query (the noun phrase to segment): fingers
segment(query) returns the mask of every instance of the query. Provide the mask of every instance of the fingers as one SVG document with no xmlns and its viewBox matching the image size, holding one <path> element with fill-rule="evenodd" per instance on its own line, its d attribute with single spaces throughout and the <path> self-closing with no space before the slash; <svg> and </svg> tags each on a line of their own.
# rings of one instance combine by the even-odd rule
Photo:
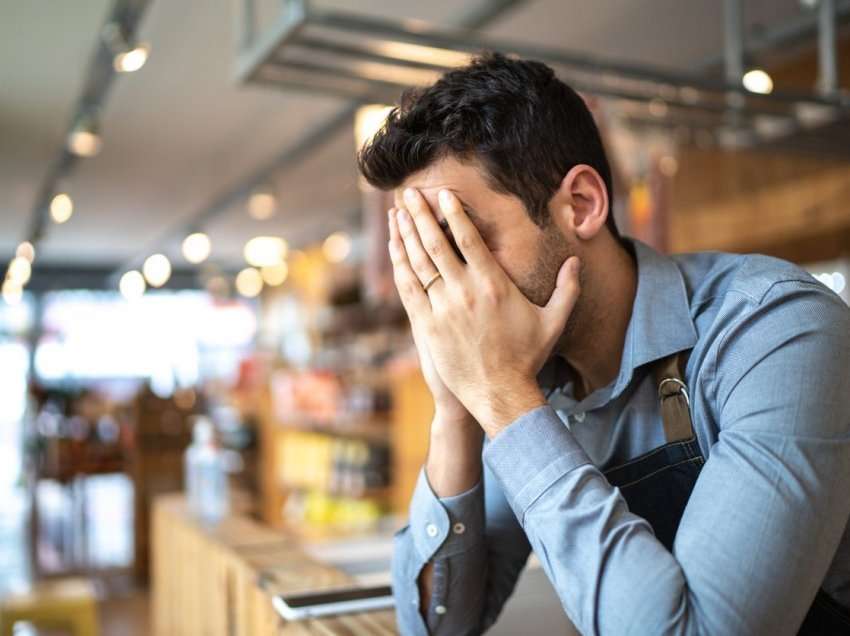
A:
<svg viewBox="0 0 850 636">
<path fill-rule="evenodd" d="M 553 338 L 562 333 L 578 299 L 580 292 L 580 282 L 579 278 L 580 262 L 578 257 L 572 256 L 563 263 L 556 279 L 556 287 L 545 307 L 541 308 L 545 328 Z"/>
<path fill-rule="evenodd" d="M 464 265 L 460 262 L 443 231 L 440 227 L 434 214 L 424 197 L 416 189 L 408 188 L 404 191 L 404 200 L 415 225 L 415 230 L 421 240 L 420 244 L 429 258 L 443 276 L 448 280 L 453 280 L 462 275 Z M 405 227 L 400 225 L 401 232 L 405 235 Z M 413 231 L 413 224 L 408 230 Z"/>
<path fill-rule="evenodd" d="M 409 264 L 419 280 L 420 285 L 424 286 L 438 274 L 438 270 L 423 246 L 421 240 L 408 211 L 404 209 L 399 209 L 395 212 L 394 219 L 397 225 L 397 229 L 400 234 Z"/>
<path fill-rule="evenodd" d="M 410 265 L 404 244 L 401 238 L 396 220 L 396 210 L 392 209 L 388 212 L 389 222 L 390 238 L 388 246 L 393 268 L 394 281 L 400 296 L 403 305 L 413 326 L 417 328 L 417 323 L 430 313 L 431 309 L 429 298 L 423 289 L 422 284 Z"/>
<path fill-rule="evenodd" d="M 492 264 L 493 257 L 480 235 L 477 229 L 464 210 L 461 202 L 455 194 L 448 190 L 441 190 L 438 196 L 440 207 L 451 229 L 455 242 L 467 263 L 474 266 L 484 267 Z"/>
</svg>

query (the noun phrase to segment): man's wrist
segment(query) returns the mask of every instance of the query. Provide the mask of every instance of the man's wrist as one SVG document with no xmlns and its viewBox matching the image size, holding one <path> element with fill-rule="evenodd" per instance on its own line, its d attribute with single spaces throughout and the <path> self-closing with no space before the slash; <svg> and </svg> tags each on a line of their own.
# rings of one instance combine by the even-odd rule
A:
<svg viewBox="0 0 850 636">
<path fill-rule="evenodd" d="M 511 424 L 525 414 L 547 403 L 545 398 L 535 379 L 511 383 L 511 389 L 491 391 L 479 419 L 480 424 L 488 438 L 492 439 Z"/>
<path fill-rule="evenodd" d="M 481 456 L 483 440 L 483 430 L 471 416 L 461 420 L 442 419 L 435 415 L 430 432 L 430 441 L 426 469 L 429 482 L 435 494 L 439 497 L 453 496 L 468 490 L 477 484 L 480 479 L 481 469 Z"/>
</svg>

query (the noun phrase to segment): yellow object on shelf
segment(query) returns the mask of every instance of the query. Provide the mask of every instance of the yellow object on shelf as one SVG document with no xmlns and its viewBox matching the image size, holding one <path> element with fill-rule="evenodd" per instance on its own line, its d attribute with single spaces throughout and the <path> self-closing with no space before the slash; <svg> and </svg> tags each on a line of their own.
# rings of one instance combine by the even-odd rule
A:
<svg viewBox="0 0 850 636">
<path fill-rule="evenodd" d="M 74 636 L 97 636 L 99 632 L 95 591 L 91 581 L 73 578 L 39 583 L 28 593 L 6 597 L 0 603 L 0 636 L 12 636 L 15 624 L 22 621 L 30 622 L 39 628 L 69 628 Z"/>
</svg>

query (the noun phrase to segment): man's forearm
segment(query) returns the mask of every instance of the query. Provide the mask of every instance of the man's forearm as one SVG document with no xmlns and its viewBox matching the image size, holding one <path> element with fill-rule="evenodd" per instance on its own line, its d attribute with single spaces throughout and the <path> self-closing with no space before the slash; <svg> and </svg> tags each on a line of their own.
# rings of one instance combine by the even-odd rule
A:
<svg viewBox="0 0 850 636">
<path fill-rule="evenodd" d="M 448 497 L 462 493 L 474 487 L 481 478 L 482 463 L 481 454 L 483 439 L 483 431 L 471 417 L 462 421 L 450 421 L 441 417 L 437 412 L 431 425 L 429 449 L 426 464 L 426 476 L 436 497 Z M 420 612 L 427 620 L 427 614 L 430 603 L 433 574 L 433 563 L 429 562 L 424 567 L 419 577 L 418 583 L 420 592 Z"/>
<path fill-rule="evenodd" d="M 477 484 L 480 479 L 482 465 L 481 454 L 483 438 L 483 430 L 471 417 L 463 421 L 450 421 L 440 417 L 439 412 L 434 418 L 431 425 L 429 448 L 426 463 L 426 474 L 433 491 L 439 497 L 447 497 L 457 495 L 470 489 Z"/>
</svg>

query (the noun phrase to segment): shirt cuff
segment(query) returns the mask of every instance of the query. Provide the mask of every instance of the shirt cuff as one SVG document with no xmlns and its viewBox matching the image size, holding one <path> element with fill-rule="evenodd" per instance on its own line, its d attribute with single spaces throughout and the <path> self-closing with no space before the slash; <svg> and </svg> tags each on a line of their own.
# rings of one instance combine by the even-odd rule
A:
<svg viewBox="0 0 850 636">
<path fill-rule="evenodd" d="M 454 496 L 439 498 L 435 495 L 427 479 L 426 472 L 423 466 L 420 472 L 411 502 L 409 525 L 414 544 L 421 558 L 425 561 L 453 556 L 466 552 L 483 539 L 484 515 L 483 487 L 480 480 L 473 488 Z"/>
<path fill-rule="evenodd" d="M 485 461 L 499 481 L 507 499 L 519 521 L 523 523 L 525 512 L 547 489 L 564 475 L 580 466 L 591 463 L 584 451 L 550 405 L 543 405 L 532 410 L 518 418 L 501 432 L 485 447 L 483 455 Z"/>
</svg>

